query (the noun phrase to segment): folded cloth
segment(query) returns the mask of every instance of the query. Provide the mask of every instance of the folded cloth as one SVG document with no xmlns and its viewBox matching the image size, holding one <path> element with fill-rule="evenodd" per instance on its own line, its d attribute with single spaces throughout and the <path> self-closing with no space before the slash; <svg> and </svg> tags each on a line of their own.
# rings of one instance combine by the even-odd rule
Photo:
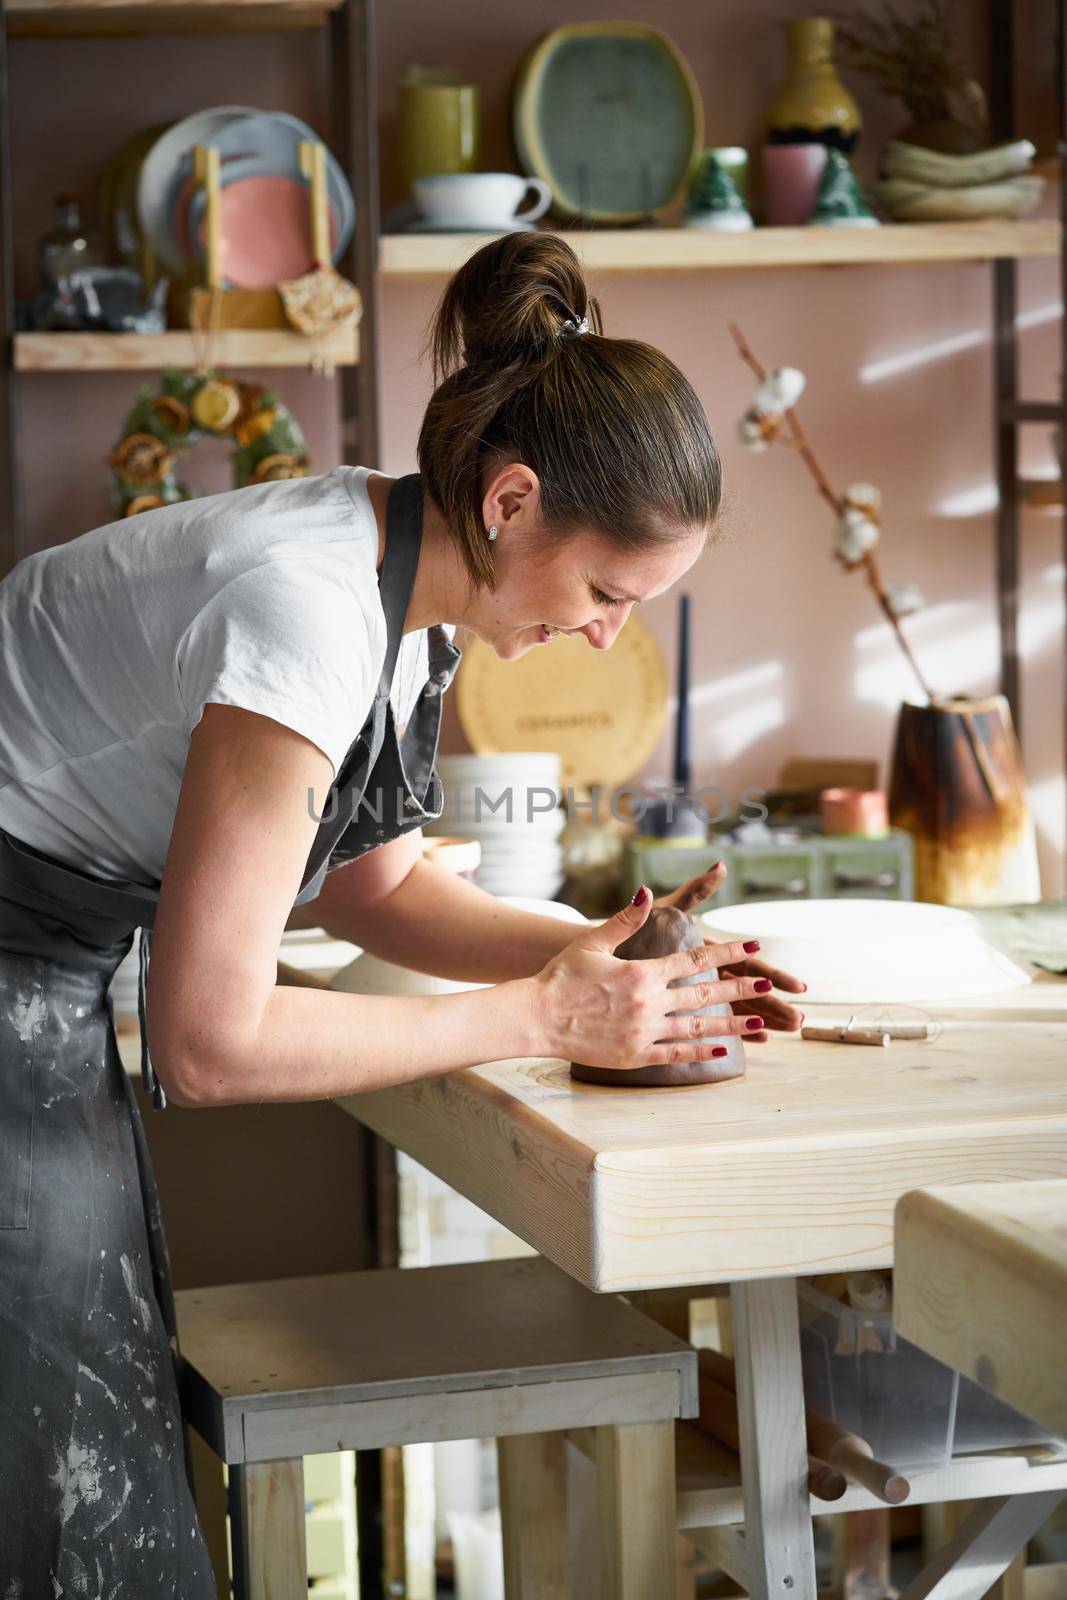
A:
<svg viewBox="0 0 1067 1600">
<path fill-rule="evenodd" d="M 964 908 L 977 918 L 986 934 L 1014 956 L 1054 973 L 1067 974 L 1067 899 L 1000 907 L 970 907 Z"/>
</svg>

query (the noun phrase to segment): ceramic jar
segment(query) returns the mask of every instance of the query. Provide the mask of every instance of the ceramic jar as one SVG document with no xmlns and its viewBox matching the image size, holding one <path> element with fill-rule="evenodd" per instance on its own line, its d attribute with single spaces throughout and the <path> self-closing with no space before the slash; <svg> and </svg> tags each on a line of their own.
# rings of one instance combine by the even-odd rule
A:
<svg viewBox="0 0 1067 1600">
<path fill-rule="evenodd" d="M 425 176 L 473 172 L 477 163 L 479 122 L 477 86 L 460 84 L 413 70 L 401 83 L 399 93 L 400 157 L 403 180 L 409 194 L 414 180 Z"/>
<path fill-rule="evenodd" d="M 982 700 L 957 699 L 921 706 L 903 704 L 898 722 L 889 791 L 890 822 L 912 834 L 915 848 L 916 899 L 958 905 L 987 905 L 1031 902 L 1041 898 L 1034 829 L 1022 762 L 1008 702 L 1001 694 Z"/>
</svg>

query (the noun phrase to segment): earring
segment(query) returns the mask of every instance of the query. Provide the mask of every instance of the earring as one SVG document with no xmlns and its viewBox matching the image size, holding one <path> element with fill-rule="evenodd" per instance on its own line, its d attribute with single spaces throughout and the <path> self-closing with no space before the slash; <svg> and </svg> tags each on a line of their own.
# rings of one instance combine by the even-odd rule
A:
<svg viewBox="0 0 1067 1600">
<path fill-rule="evenodd" d="M 491 541 L 495 541 L 498 535 L 498 529 L 495 524 L 489 526 L 488 533 L 488 539 Z"/>
</svg>

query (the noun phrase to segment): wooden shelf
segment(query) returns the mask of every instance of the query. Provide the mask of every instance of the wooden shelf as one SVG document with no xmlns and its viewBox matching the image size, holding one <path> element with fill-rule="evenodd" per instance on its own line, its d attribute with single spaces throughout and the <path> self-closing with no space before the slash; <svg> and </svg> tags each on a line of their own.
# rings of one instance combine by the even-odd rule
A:
<svg viewBox="0 0 1067 1600">
<path fill-rule="evenodd" d="M 206 32 L 215 34 L 270 31 L 319 27 L 340 4 L 342 0 L 221 0 L 104 0 L 6 0 L 7 33 L 14 38 L 121 36 Z"/>
<path fill-rule="evenodd" d="M 1067 1461 L 1032 1462 L 1025 1453 L 956 1457 L 944 1464 L 908 1471 L 912 1489 L 907 1504 L 917 1505 L 1060 1488 L 1067 1490 Z M 682 1422 L 676 1428 L 677 1517 L 679 1529 L 738 1524 L 745 1520 L 737 1456 L 692 1424 Z M 880 1507 L 882 1503 L 858 1485 L 850 1484 L 841 1500 L 830 1503 L 811 1497 L 812 1514 L 828 1515 Z"/>
<path fill-rule="evenodd" d="M 1037 480 L 1021 480 L 1020 485 L 1024 504 L 1031 509 L 1048 512 L 1058 512 L 1063 510 L 1065 504 L 1063 482 L 1058 478 Z"/>
<path fill-rule="evenodd" d="M 890 224 L 874 229 L 810 227 L 758 228 L 744 234 L 722 234 L 700 229 L 651 227 L 628 230 L 561 231 L 589 271 L 645 273 L 864 264 L 920 264 L 1055 256 L 1059 251 L 1060 229 L 1058 221 L 988 221 L 958 223 Z M 435 278 L 452 272 L 492 236 L 483 234 L 389 234 L 381 238 L 380 269 L 386 279 Z"/>
<path fill-rule="evenodd" d="M 167 366 L 194 368 L 203 344 L 187 331 L 174 330 L 155 335 L 65 332 L 16 334 L 14 341 L 15 369 L 21 372 L 157 371 Z M 217 332 L 211 337 L 210 359 L 225 368 L 296 368 L 308 366 L 313 356 L 322 356 L 340 367 L 358 364 L 359 338 L 357 329 L 313 341 L 296 331 L 231 329 Z"/>
</svg>

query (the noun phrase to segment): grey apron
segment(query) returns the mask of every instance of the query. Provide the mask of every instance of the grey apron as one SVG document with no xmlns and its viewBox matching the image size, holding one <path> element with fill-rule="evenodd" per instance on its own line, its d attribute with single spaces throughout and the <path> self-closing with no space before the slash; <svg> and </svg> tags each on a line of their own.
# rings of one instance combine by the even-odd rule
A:
<svg viewBox="0 0 1067 1600">
<path fill-rule="evenodd" d="M 178 1384 L 180 1370 L 168 1260 L 156 1188 L 137 1103 L 118 1054 L 107 990 L 139 927 L 141 932 L 142 1072 L 159 1105 L 164 1103 L 144 1042 L 144 983 L 159 886 L 105 881 L 61 863 L 0 831 L 0 1595 L 5 1600 L 216 1600 L 215 1583 L 192 1501 Z M 315 898 L 327 871 L 440 814 L 443 799 L 434 769 L 441 701 L 460 656 L 441 629 L 430 629 L 430 675 L 401 740 L 397 735 L 389 695 L 421 542 L 422 482 L 414 476 L 399 480 L 390 492 L 386 551 L 379 582 L 387 629 L 386 658 L 371 714 L 341 767 L 310 851 L 297 903 Z"/>
</svg>

